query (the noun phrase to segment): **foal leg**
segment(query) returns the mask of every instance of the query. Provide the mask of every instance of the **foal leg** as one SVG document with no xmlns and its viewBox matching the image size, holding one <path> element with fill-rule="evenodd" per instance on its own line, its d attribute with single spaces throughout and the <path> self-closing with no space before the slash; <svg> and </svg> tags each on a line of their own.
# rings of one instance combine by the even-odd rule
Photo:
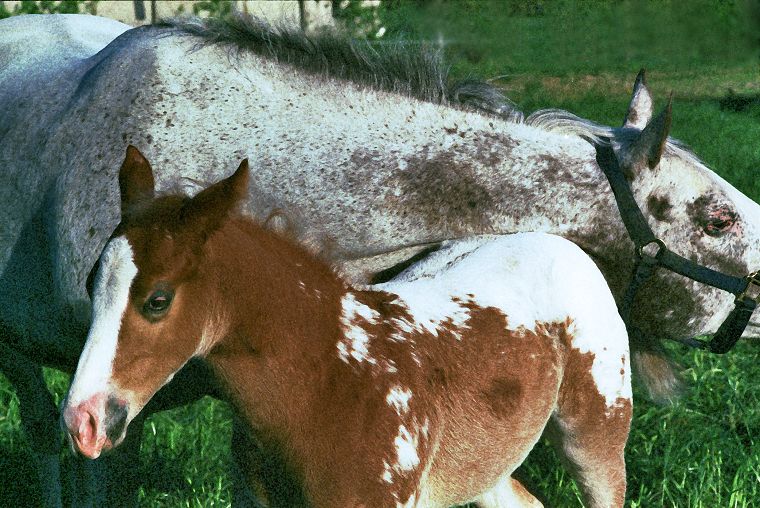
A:
<svg viewBox="0 0 760 508">
<path fill-rule="evenodd" d="M 624 456 L 624 449 L 629 432 L 632 412 L 632 402 L 630 398 L 617 398 L 614 404 L 608 408 L 606 400 L 599 392 L 586 363 L 582 363 L 583 369 L 571 364 L 567 365 L 556 410 L 548 423 L 546 434 L 580 487 L 586 508 L 600 508 L 623 507 L 626 487 L 626 474 Z M 623 375 L 623 383 L 630 385 L 630 377 Z"/>
<path fill-rule="evenodd" d="M 542 508 L 543 506 L 519 481 L 509 476 L 503 476 L 492 489 L 483 494 L 474 501 L 478 508 Z"/>
<path fill-rule="evenodd" d="M 61 496 L 59 454 L 62 442 L 58 424 L 58 412 L 56 406 L 44 380 L 41 366 L 31 361 L 0 341 L 0 370 L 14 387 L 19 400 L 21 421 L 21 425 L 31 445 L 34 455 L 40 488 L 41 504 L 45 507 L 61 507 Z"/>
</svg>

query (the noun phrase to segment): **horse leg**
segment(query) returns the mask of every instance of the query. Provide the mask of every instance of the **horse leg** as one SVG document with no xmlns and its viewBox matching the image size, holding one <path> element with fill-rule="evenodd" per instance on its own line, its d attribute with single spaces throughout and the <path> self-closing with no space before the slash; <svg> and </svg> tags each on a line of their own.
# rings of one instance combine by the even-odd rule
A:
<svg viewBox="0 0 760 508">
<path fill-rule="evenodd" d="M 593 393 L 596 387 L 591 378 L 581 384 L 563 382 L 557 407 L 547 426 L 546 435 L 582 491 L 585 506 L 589 508 L 601 508 L 622 507 L 625 499 L 626 477 L 624 450 L 630 427 L 632 408 L 630 399 L 626 399 L 613 407 L 607 408 L 603 397 L 598 393 Z M 585 374 L 590 378 L 590 373 Z"/>
<path fill-rule="evenodd" d="M 101 470 L 105 477 L 100 485 L 105 485 L 106 489 L 100 488 L 101 496 L 97 506 L 110 507 L 124 507 L 137 506 L 139 488 L 141 484 L 140 465 L 140 459 L 139 455 L 142 438 L 144 421 L 146 417 L 144 413 L 140 413 L 131 422 L 124 440 L 121 444 L 97 460 L 103 462 Z"/>
<path fill-rule="evenodd" d="M 543 506 L 519 481 L 509 476 L 503 476 L 494 487 L 479 497 L 474 502 L 478 508 L 509 508 L 514 507 L 537 508 L 542 508 Z"/>
<path fill-rule="evenodd" d="M 58 507 L 62 506 L 61 493 L 59 455 L 61 447 L 61 436 L 58 423 L 58 410 L 44 380 L 41 366 L 31 361 L 0 341 L 0 370 L 14 387 L 19 400 L 21 421 L 21 425 L 31 445 L 36 464 L 40 488 L 41 504 L 46 507 Z"/>
<path fill-rule="evenodd" d="M 261 481 L 261 472 L 259 467 L 262 463 L 259 451 L 260 446 L 251 436 L 249 431 L 239 417 L 235 416 L 233 420 L 233 433 L 231 445 L 232 461 L 231 479 L 232 483 L 232 506 L 239 508 L 268 508 L 270 505 L 267 499 L 267 490 Z"/>
</svg>

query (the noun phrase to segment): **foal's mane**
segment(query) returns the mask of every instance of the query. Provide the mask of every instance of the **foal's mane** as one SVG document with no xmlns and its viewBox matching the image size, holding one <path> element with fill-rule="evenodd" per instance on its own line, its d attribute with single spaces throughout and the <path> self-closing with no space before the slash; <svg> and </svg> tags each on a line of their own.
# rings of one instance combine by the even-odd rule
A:
<svg viewBox="0 0 760 508">
<path fill-rule="evenodd" d="M 482 81 L 471 79 L 455 82 L 450 79 L 448 66 L 444 63 L 441 49 L 431 44 L 410 41 L 374 42 L 352 38 L 333 30 L 309 34 L 295 27 L 283 24 L 273 25 L 262 19 L 241 13 L 236 13 L 223 18 L 176 17 L 165 20 L 158 26 L 170 27 L 179 32 L 200 37 L 208 44 L 224 45 L 234 51 L 247 51 L 321 75 L 347 80 L 373 89 L 398 93 L 425 101 L 477 110 L 510 120 L 520 120 L 523 113 L 494 86 Z"/>
</svg>

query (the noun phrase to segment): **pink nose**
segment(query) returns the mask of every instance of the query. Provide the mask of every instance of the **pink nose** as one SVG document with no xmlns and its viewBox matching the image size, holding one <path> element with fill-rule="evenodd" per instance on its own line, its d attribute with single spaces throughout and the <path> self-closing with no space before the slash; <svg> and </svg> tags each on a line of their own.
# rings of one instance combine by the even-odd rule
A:
<svg viewBox="0 0 760 508">
<path fill-rule="evenodd" d="M 64 423 L 73 443 L 81 454 L 92 459 L 99 457 L 108 441 L 105 431 L 102 427 L 102 414 L 105 396 L 104 394 L 97 394 L 75 406 L 66 405 L 63 414 Z"/>
</svg>

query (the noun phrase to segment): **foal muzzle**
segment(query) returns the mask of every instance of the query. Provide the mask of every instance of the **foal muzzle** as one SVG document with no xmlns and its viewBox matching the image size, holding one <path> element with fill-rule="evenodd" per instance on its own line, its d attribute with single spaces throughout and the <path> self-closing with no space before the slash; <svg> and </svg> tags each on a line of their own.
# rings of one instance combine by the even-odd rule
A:
<svg viewBox="0 0 760 508">
<path fill-rule="evenodd" d="M 74 450 L 89 458 L 94 459 L 98 458 L 103 451 L 109 450 L 119 443 L 124 437 L 127 425 L 128 407 L 126 402 L 113 396 L 107 396 L 103 393 L 94 395 L 88 399 L 74 406 L 67 404 L 62 415 L 62 424 L 67 434 L 70 444 Z"/>
</svg>

